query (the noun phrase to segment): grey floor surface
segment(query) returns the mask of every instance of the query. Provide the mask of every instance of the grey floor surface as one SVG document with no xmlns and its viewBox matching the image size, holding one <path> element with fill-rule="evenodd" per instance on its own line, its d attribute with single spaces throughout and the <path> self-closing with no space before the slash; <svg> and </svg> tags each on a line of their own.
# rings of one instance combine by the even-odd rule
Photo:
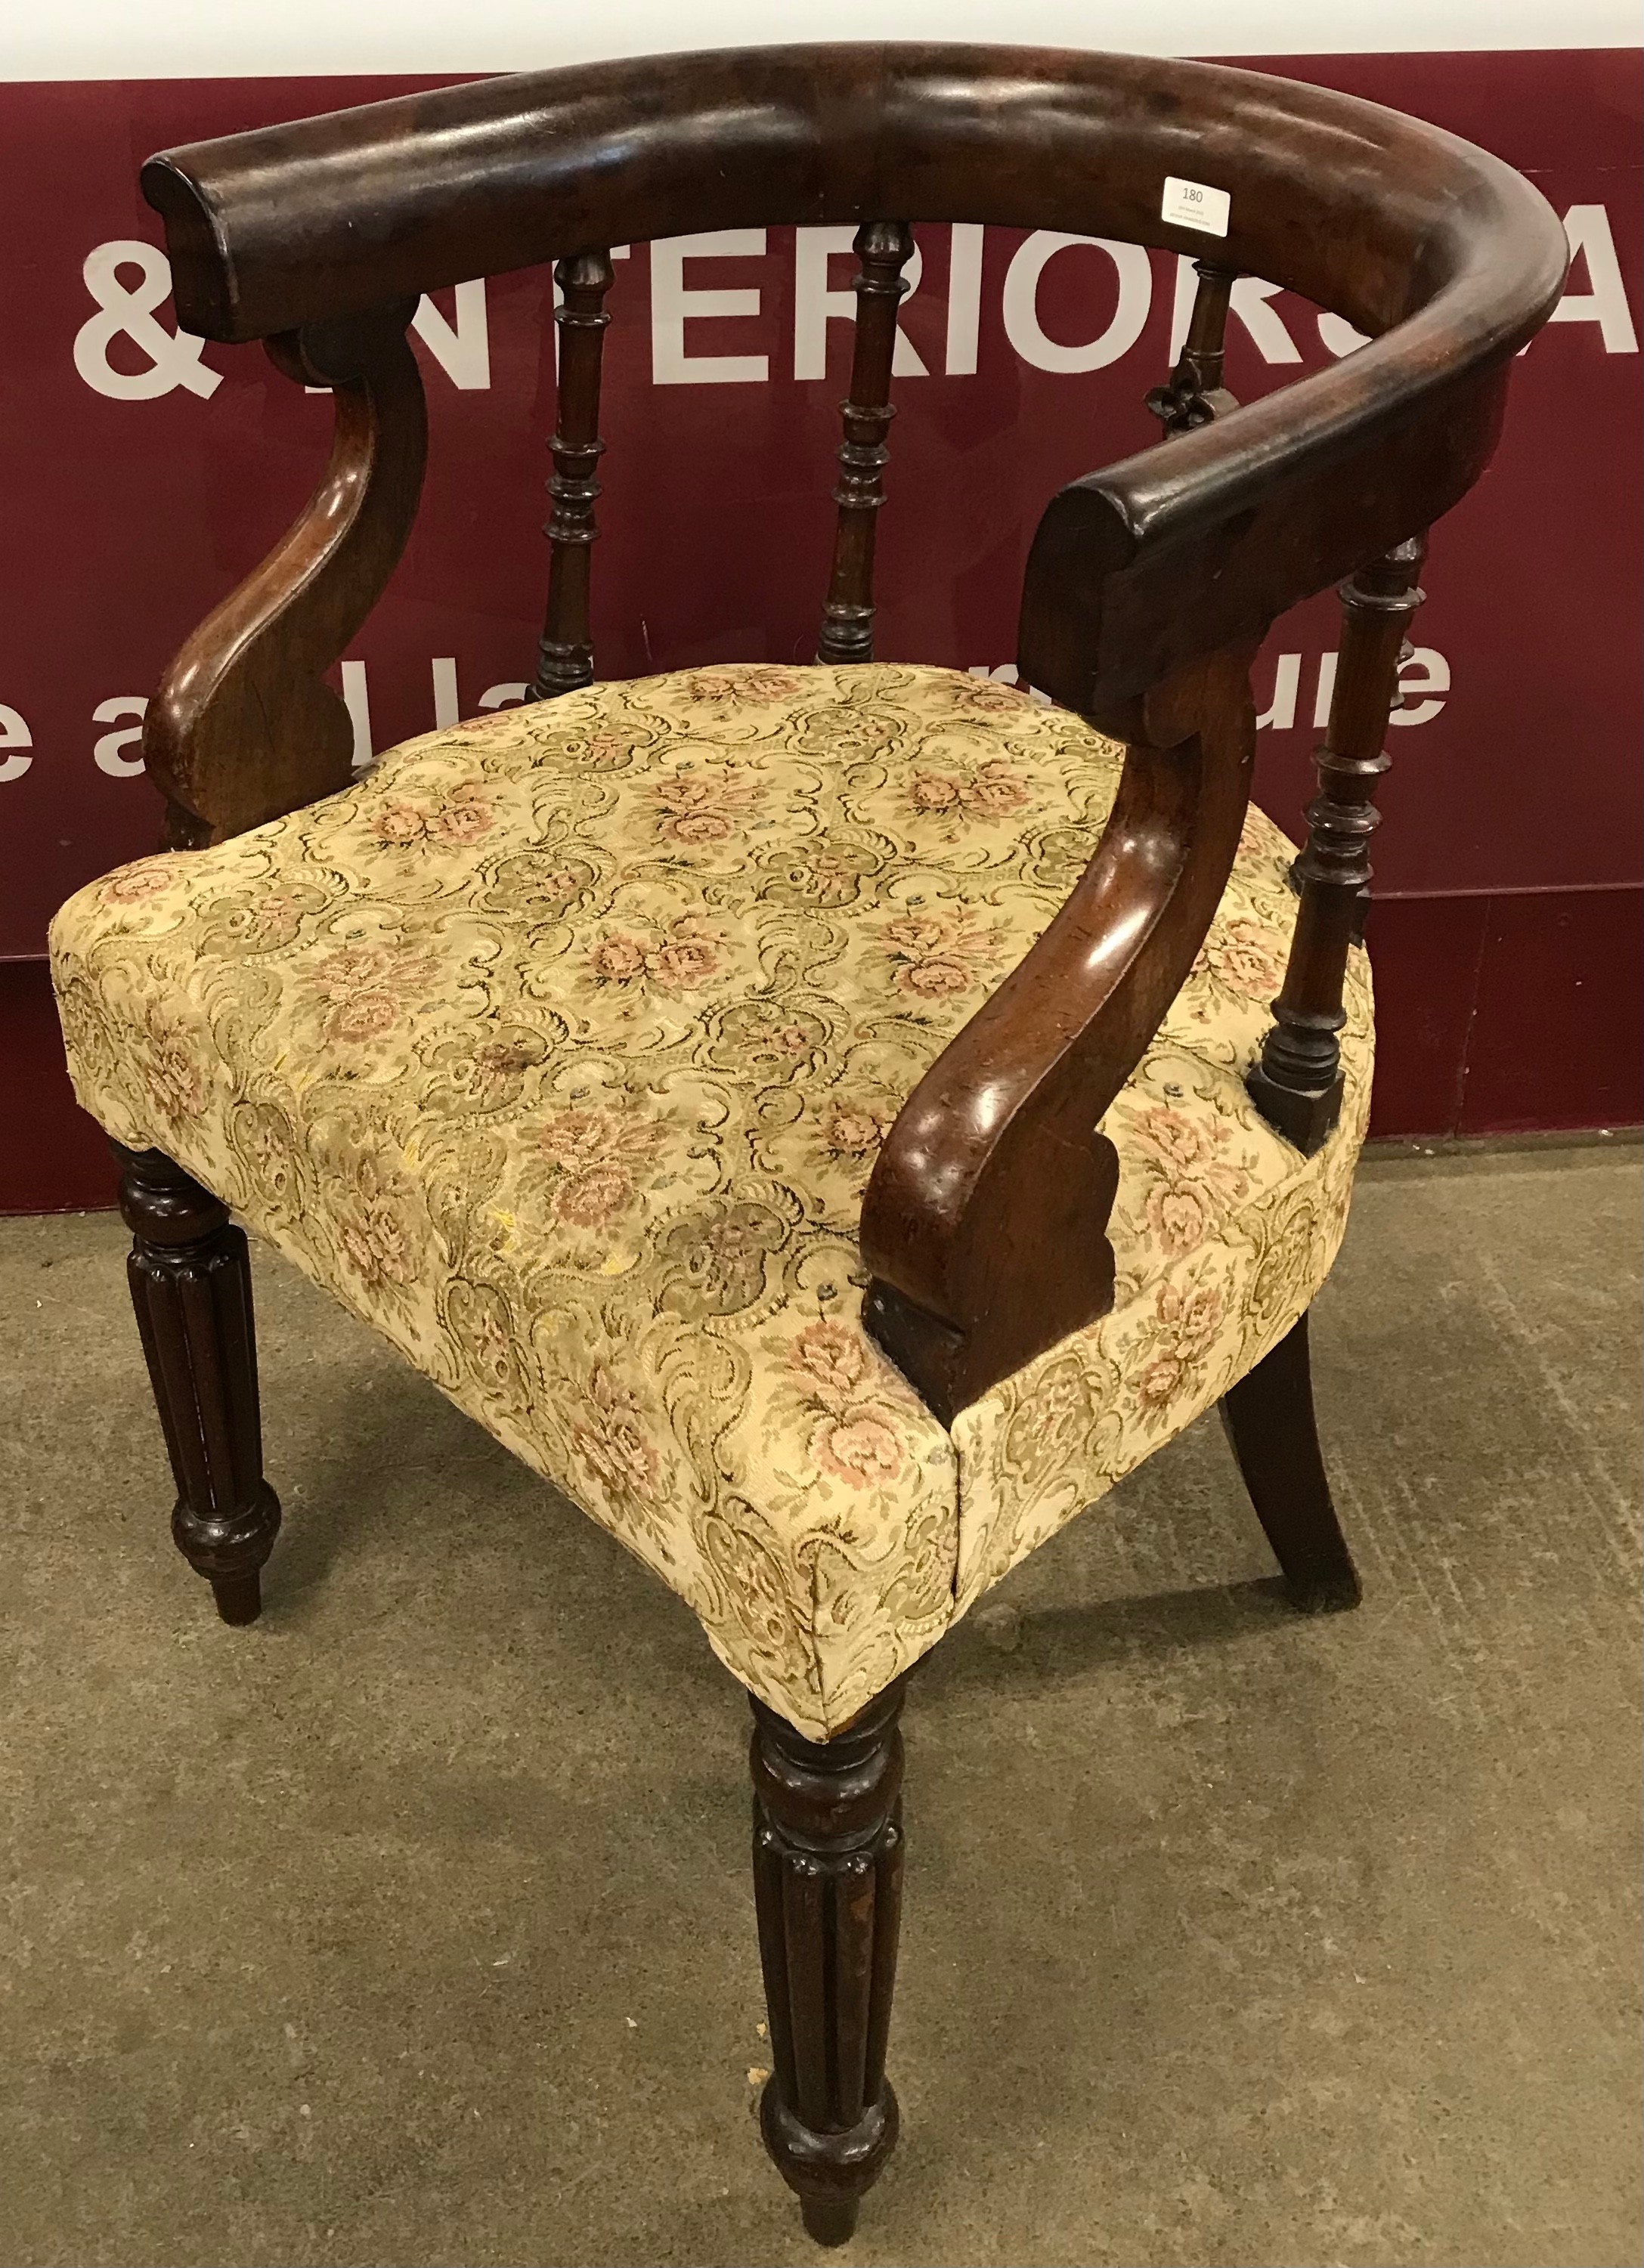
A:
<svg viewBox="0 0 1644 2268">
<path fill-rule="evenodd" d="M 931 1660 L 910 1699 L 909 1899 L 893 2055 L 904 2141 L 842 2264 L 1601 2268 L 1639 2260 L 1638 1151 L 1597 1148 L 1370 1166 L 1342 1260 L 1315 1314 L 1319 1403 L 1368 1600 L 1359 1614 L 1307 1622 L 1287 1613 L 1216 1425 L 1204 1421 L 1025 1565 Z M 321 1296 L 267 1258 L 260 1275 L 268 1462 L 288 1514 L 259 1626 L 226 1631 L 166 1540 L 167 1480 L 125 1300 L 120 1226 L 96 1215 L 0 1222 L 0 2263 L 153 2268 L 455 2268 L 816 2262 L 757 2143 L 750 2075 L 766 2058 L 746 1874 L 745 1705 L 682 1606 Z"/>
</svg>

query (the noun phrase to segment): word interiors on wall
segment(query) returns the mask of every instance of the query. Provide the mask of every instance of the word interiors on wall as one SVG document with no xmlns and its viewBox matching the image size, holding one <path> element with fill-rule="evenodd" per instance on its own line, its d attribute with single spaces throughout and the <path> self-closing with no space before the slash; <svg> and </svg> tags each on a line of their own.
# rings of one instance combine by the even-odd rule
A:
<svg viewBox="0 0 1644 2268">
<path fill-rule="evenodd" d="M 1116 364 L 1138 344 L 1153 307 L 1155 269 L 1146 248 L 1117 240 L 1036 231 L 1021 243 L 1006 267 L 999 309 L 1005 338 L 1022 362 L 1049 372 L 1083 373 Z M 83 280 L 95 309 L 74 335 L 73 365 L 85 385 L 113 401 L 152 401 L 181 388 L 208 401 L 223 379 L 204 358 L 206 342 L 159 320 L 172 284 L 166 254 L 143 239 L 113 239 L 96 245 L 83 261 Z M 658 386 L 769 382 L 769 353 L 708 354 L 688 334 L 693 321 L 759 317 L 763 296 L 757 283 L 730 288 L 687 281 L 692 262 L 767 258 L 767 231 L 750 227 L 657 241 L 649 247 L 651 379 Z M 1565 216 L 1573 278 L 1551 320 L 1594 324 L 1606 354 L 1637 353 L 1638 344 L 1605 206 L 1573 204 Z M 850 227 L 812 227 L 794 231 L 793 377 L 802 381 L 825 376 L 828 322 L 854 319 L 854 294 L 830 285 L 830 261 L 851 250 Z M 1050 337 L 1039 321 L 1039 284 L 1052 258 L 1071 246 L 1094 246 L 1112 261 L 1117 289 L 1106 324 L 1091 340 L 1069 344 Z M 451 319 L 424 296 L 411 326 L 452 386 L 463 392 L 489 389 L 491 372 L 485 281 L 478 278 L 455 286 Z M 952 225 L 942 374 L 974 375 L 981 335 L 984 229 L 977 224 Z M 1281 652 L 1260 727 L 1284 733 L 1306 716 L 1304 659 L 1314 728 L 1326 722 L 1337 657 L 1327 652 L 1313 658 Z M 1279 287 L 1246 276 L 1234 287 L 1230 313 L 1269 365 L 1301 364 L 1301 350 L 1272 300 Z M 119 694 L 97 702 L 90 721 L 119 727 L 90 739 L 91 761 L 111 777 L 139 775 L 144 695 Z M 1439 715 L 1451 684 L 1448 661 L 1435 649 L 1418 648 L 1404 666 L 1404 705 L 1392 721 L 1410 726 Z M 33 762 L 33 739 L 25 716 L 0 701 L 0 784 L 21 777 Z M 354 723 L 357 765 L 370 762 L 372 748 L 365 665 L 352 660 L 342 665 L 343 691 Z M 454 657 L 431 658 L 433 722 L 442 727 L 462 714 Z M 1176 261 L 1169 361 L 1181 351 L 1195 289 L 1192 261 Z M 1363 343 L 1362 335 L 1338 316 L 1322 311 L 1313 318 L 1324 350 L 1339 357 Z M 894 368 L 905 379 L 931 374 L 913 343 L 899 333 Z M 522 684 L 489 686 L 476 704 L 484 710 L 524 698 Z M 117 339 L 136 350 L 145 367 L 128 370 L 109 357 Z M 1014 679 L 1014 665 L 977 665 L 972 673 Z M 923 265 L 917 249 L 907 276 L 917 291 Z"/>
</svg>

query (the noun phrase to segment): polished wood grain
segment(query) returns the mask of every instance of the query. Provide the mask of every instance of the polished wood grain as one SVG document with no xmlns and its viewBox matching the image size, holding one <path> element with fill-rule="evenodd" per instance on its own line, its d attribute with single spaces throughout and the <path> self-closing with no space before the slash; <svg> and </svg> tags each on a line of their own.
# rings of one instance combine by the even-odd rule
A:
<svg viewBox="0 0 1644 2268">
<path fill-rule="evenodd" d="M 220 1203 L 161 1152 L 132 1152 L 115 1143 L 122 1213 L 134 1237 L 127 1270 L 136 1315 L 178 1492 L 173 1520 L 173 1540 L 194 1570 L 210 1582 L 219 1614 L 227 1624 L 249 1624 L 261 1610 L 260 1571 L 269 1557 L 281 1522 L 280 1506 L 263 1473 L 251 1282 L 247 1239 Z"/>
<path fill-rule="evenodd" d="M 1049 506 L 1028 570 L 1020 659 L 1028 680 L 1101 723 L 1191 660 L 1258 637 L 1280 611 L 1428 524 L 1474 481 L 1493 448 L 1511 360 L 1555 302 L 1567 253 L 1562 230 L 1541 198 L 1509 167 L 1449 136 L 1351 98 L 1251 73 L 1153 57 L 895 43 L 732 51 L 596 65 L 451 87 L 166 153 L 144 169 L 144 192 L 165 217 L 180 321 L 210 337 L 243 340 L 415 291 L 571 254 L 584 246 L 759 223 L 961 219 L 1123 238 L 1202 257 L 1205 239 L 1159 218 L 1161 181 L 1170 172 L 1226 187 L 1232 215 L 1220 261 L 1298 291 L 1372 335 L 1363 350 L 1275 394 L 1066 489 Z"/>
<path fill-rule="evenodd" d="M 336 417 L 330 458 L 315 494 L 280 544 L 192 634 L 165 674 L 145 716 L 143 750 L 149 777 L 168 800 L 165 839 L 174 849 L 217 843 L 349 784 L 354 752 L 353 728 L 341 697 L 324 680 L 370 614 L 404 547 L 419 500 L 427 440 L 422 379 L 404 335 L 415 303 L 403 301 L 356 316 L 326 320 L 269 342 L 269 358 L 293 383 L 330 387 Z"/>
<path fill-rule="evenodd" d="M 593 682 L 593 670 L 590 622 L 591 548 L 596 537 L 595 506 L 601 490 L 595 474 L 604 446 L 599 433 L 603 340 L 610 318 L 603 305 L 616 273 L 608 250 L 597 250 L 558 261 L 555 273 L 560 300 L 554 315 L 559 341 L 557 427 L 550 446 L 555 468 L 548 484 L 552 509 L 544 530 L 551 549 L 549 595 L 532 693 L 546 699 Z"/>
<path fill-rule="evenodd" d="M 1301 899 L 1274 1021 L 1246 1082 L 1253 1100 L 1272 1123 L 1306 1154 L 1318 1150 L 1338 1119 L 1343 1093 L 1338 1034 L 1344 1023 L 1343 989 L 1350 946 L 1361 932 L 1364 902 L 1372 874 L 1368 846 L 1380 818 L 1373 799 L 1390 762 L 1384 745 L 1390 711 L 1398 697 L 1398 669 L 1408 623 L 1424 599 L 1416 581 L 1425 551 L 1425 537 L 1416 536 L 1367 566 L 1342 585 L 1343 631 L 1325 740 L 1316 755 L 1321 790 L 1308 809 L 1309 841 L 1292 870 Z"/>
<path fill-rule="evenodd" d="M 1276 1346 L 1223 1397 L 1220 1406 L 1223 1424 L 1255 1509 L 1283 1573 L 1294 1604 L 1305 1612 L 1331 1611 L 1358 1605 L 1360 1598 L 1360 1580 L 1335 1511 L 1319 1444 L 1311 1381 L 1309 1319 L 1306 1312 Z"/>
<path fill-rule="evenodd" d="M 753 1702 L 754 1866 L 756 1915 L 773 2061 L 759 2105 L 762 2128 L 772 2160 L 801 2201 L 806 2228 L 819 2243 L 841 2244 L 854 2230 L 859 2198 L 877 2178 L 896 2142 L 899 2113 L 884 2069 L 899 1936 L 903 1866 L 901 1713 L 905 1683 L 900 1679 L 880 1693 L 849 1727 L 824 1745 L 810 1742 L 757 1698 Z"/>
<path fill-rule="evenodd" d="M 1129 747 L 1111 815 L 1085 875 L 1035 946 L 932 1066 L 903 1108 L 881 1148 L 864 1199 L 860 1245 L 872 1277 L 864 1312 L 869 1328 L 945 1423 L 999 1379 L 1108 1309 L 1115 1268 L 1105 1229 L 1118 1178 L 1117 1154 L 1097 1123 L 1136 1064 L 1191 967 L 1229 875 L 1249 797 L 1256 733 L 1247 651 L 1211 656 L 1138 703 L 1127 721 Z"/>
<path fill-rule="evenodd" d="M 837 481 L 832 495 L 838 511 L 834 554 L 816 658 L 822 663 L 862 663 L 874 659 L 873 585 L 876 522 L 885 495 L 883 477 L 889 453 L 885 439 L 895 409 L 889 400 L 898 305 L 910 286 L 903 271 L 914 253 L 913 233 L 903 223 L 867 222 L 858 231 L 853 247 L 860 265 L 852 284 L 858 304 L 849 396 L 840 408 L 844 433 L 837 457 Z"/>
</svg>

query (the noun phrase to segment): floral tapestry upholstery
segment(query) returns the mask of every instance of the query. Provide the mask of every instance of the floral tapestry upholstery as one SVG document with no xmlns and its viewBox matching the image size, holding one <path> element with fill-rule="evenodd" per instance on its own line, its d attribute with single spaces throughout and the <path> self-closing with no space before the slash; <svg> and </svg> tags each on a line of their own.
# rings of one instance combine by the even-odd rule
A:
<svg viewBox="0 0 1644 2268">
<path fill-rule="evenodd" d="M 912 1085 L 1051 919 L 1091 853 L 1115 791 L 1121 754 L 1078 719 L 994 682 L 936 668 L 874 665 L 840 669 L 726 666 L 600 687 L 408 741 L 348 791 L 210 850 L 145 858 L 79 891 L 53 925 L 54 975 L 78 1097 L 121 1142 L 164 1150 L 398 1348 L 461 1407 L 622 1539 L 689 1602 L 733 1672 L 813 1737 L 837 1730 L 1016 1561 L 1204 1410 L 1276 1343 L 1313 1297 L 1338 1246 L 1369 1094 L 1371 1030 L 1368 965 L 1355 951 L 1346 994 L 1346 1106 L 1331 1141 L 1305 1160 L 1256 1114 L 1241 1081 L 1267 1022 L 1294 917 L 1287 839 L 1252 810 L 1230 885 L 1198 964 L 1106 1125 L 1121 1158 L 1114 1311 L 996 1388 L 946 1431 L 862 1329 L 858 1214 L 876 1146 Z"/>
</svg>

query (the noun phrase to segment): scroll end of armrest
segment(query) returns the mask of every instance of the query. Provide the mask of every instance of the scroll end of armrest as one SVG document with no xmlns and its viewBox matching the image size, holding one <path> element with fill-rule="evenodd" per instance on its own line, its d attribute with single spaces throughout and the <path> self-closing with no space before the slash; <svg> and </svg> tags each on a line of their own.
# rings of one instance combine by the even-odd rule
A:
<svg viewBox="0 0 1644 2268">
<path fill-rule="evenodd" d="M 994 1145 L 969 1191 L 965 1211 L 947 1217 L 906 1208 L 908 1149 L 888 1142 L 863 1206 L 862 1247 L 872 1274 L 864 1311 L 866 1328 L 945 1425 L 1006 1376 L 1104 1314 L 1112 1304 L 1116 1263 L 1105 1229 L 1117 1187 L 1118 1160 L 1111 1143 L 1092 1126 L 1078 1127 L 1063 1112 L 1021 1113 L 1005 1139 Z M 928 1231 L 937 1223 L 948 1233 L 939 1249 Z"/>
<path fill-rule="evenodd" d="M 230 343 L 237 340 L 230 263 L 210 205 L 201 189 L 167 151 L 150 158 L 142 167 L 138 180 L 146 202 L 164 221 L 173 300 L 181 324 L 198 335 Z"/>
</svg>

